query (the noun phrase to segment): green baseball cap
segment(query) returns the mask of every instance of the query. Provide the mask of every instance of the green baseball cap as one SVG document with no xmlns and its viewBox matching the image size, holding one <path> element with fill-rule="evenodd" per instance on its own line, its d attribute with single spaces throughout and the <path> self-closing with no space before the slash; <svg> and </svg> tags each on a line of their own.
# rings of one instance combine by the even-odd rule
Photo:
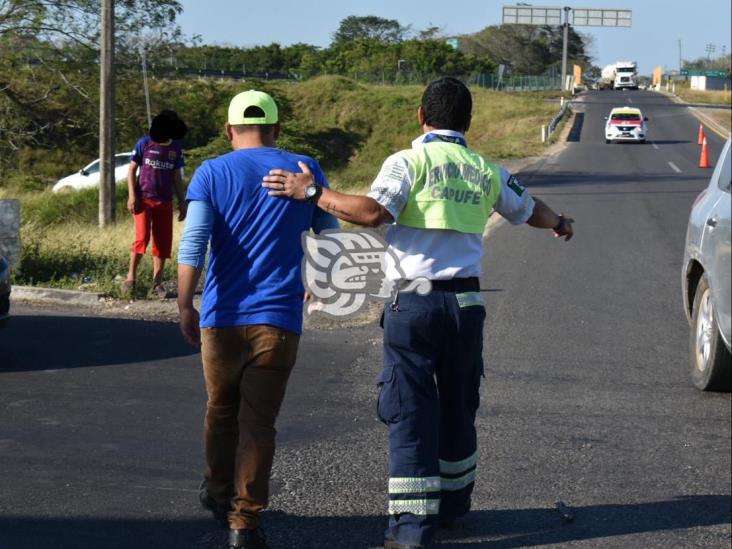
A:
<svg viewBox="0 0 732 549">
<path fill-rule="evenodd" d="M 278 109 L 276 104 L 272 97 L 266 93 L 254 90 L 249 90 L 238 94 L 231 100 L 228 111 L 228 124 L 235 125 L 274 124 L 278 122 Z M 257 107 L 262 110 L 265 116 L 245 116 L 245 112 L 251 107 Z"/>
</svg>

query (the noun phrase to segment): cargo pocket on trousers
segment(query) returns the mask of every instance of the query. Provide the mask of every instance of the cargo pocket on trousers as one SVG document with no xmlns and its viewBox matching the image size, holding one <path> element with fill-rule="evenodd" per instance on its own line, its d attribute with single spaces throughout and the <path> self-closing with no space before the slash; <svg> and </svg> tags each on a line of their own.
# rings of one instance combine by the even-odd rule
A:
<svg viewBox="0 0 732 549">
<path fill-rule="evenodd" d="M 385 366 L 377 377 L 377 385 L 379 389 L 379 393 L 377 401 L 377 416 L 384 424 L 395 423 L 400 420 L 401 412 L 401 402 L 398 383 L 393 366 Z"/>
</svg>

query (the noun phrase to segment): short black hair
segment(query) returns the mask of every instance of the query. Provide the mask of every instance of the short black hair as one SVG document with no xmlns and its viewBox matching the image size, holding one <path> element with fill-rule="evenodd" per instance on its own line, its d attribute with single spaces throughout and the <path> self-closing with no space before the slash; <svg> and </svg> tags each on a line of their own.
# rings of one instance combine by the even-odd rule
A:
<svg viewBox="0 0 732 549">
<path fill-rule="evenodd" d="M 240 134 L 252 131 L 257 131 L 263 135 L 271 133 L 274 129 L 277 124 L 240 124 L 238 125 L 231 125 L 231 127 L 235 133 Z"/>
<path fill-rule="evenodd" d="M 426 124 L 436 129 L 445 129 L 459 131 L 466 131 L 470 126 L 472 107 L 472 96 L 466 85 L 458 79 L 453 77 L 442 77 L 430 83 L 424 91 L 421 102 Z"/>
<path fill-rule="evenodd" d="M 256 129 L 263 135 L 271 132 L 276 124 L 240 124 L 231 126 L 237 134 L 239 134 Z M 244 112 L 244 118 L 265 118 L 265 113 L 261 107 L 255 106 L 248 106 Z"/>
</svg>

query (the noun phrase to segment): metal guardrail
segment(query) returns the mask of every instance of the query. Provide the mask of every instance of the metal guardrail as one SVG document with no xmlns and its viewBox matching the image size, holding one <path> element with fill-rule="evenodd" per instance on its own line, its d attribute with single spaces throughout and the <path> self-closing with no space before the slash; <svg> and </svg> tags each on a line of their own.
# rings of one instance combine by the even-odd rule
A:
<svg viewBox="0 0 732 549">
<path fill-rule="evenodd" d="M 568 112 L 570 103 L 562 98 L 561 101 L 562 101 L 560 109 L 551 120 L 547 126 L 541 126 L 541 140 L 543 144 L 552 134 L 556 129 L 559 123 Z"/>
<path fill-rule="evenodd" d="M 549 135 L 555 131 L 558 124 L 565 115 L 569 107 L 569 102 L 565 101 L 561 107 L 558 113 L 553 117 L 548 126 Z"/>
</svg>

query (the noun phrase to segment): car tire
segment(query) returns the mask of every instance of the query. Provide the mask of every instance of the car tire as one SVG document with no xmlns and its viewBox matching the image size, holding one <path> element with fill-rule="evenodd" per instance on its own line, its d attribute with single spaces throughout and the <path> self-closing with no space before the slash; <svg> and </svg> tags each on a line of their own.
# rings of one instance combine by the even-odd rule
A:
<svg viewBox="0 0 732 549">
<path fill-rule="evenodd" d="M 611 140 L 607 139 L 605 141 L 606 144 L 611 144 L 612 142 Z"/>
<path fill-rule="evenodd" d="M 690 353 L 691 375 L 693 385 L 703 391 L 714 391 L 729 392 L 732 387 L 732 356 L 726 346 L 719 332 L 719 328 L 715 317 L 714 306 L 706 274 L 701 277 L 696 290 L 693 306 L 690 336 Z"/>
</svg>

